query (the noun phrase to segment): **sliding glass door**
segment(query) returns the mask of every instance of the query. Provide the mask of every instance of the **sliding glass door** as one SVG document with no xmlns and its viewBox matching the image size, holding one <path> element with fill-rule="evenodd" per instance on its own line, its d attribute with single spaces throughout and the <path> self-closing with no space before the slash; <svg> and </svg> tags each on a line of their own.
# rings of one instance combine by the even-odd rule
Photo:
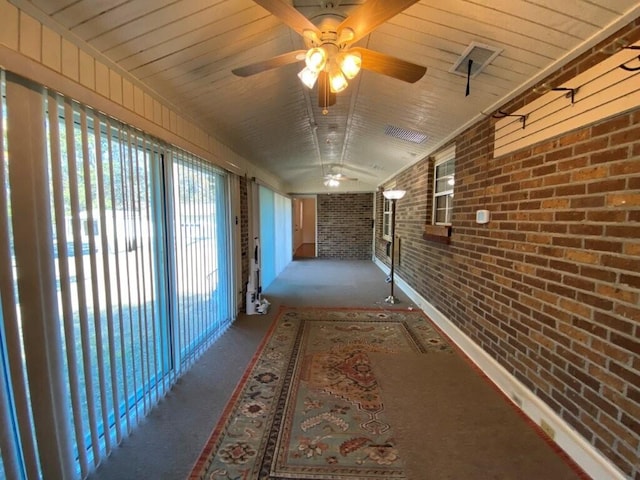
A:
<svg viewBox="0 0 640 480">
<path fill-rule="evenodd" d="M 226 174 L 194 156 L 28 81 L 9 74 L 1 97 L 0 176 L 0 300 L 0 478 L 83 478 L 114 448 L 166 393 L 173 383 L 232 321 L 227 179 Z"/>
<path fill-rule="evenodd" d="M 175 266 L 175 286 L 174 290 L 177 322 L 177 344 L 180 361 L 188 366 L 198 355 L 228 324 L 231 316 L 229 307 L 231 290 L 229 286 L 230 270 L 227 242 L 226 187 L 225 177 L 211 167 L 183 153 L 174 155 L 172 174 L 173 182 L 173 200 L 172 237 L 174 258 L 170 258 L 169 264 Z"/>
</svg>

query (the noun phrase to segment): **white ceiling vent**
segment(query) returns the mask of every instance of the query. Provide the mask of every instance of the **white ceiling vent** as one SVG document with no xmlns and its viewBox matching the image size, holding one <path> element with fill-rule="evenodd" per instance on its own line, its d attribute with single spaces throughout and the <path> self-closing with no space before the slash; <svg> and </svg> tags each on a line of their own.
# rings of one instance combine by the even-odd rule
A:
<svg viewBox="0 0 640 480">
<path fill-rule="evenodd" d="M 472 60 L 470 78 L 474 78 L 478 74 L 498 56 L 502 51 L 502 49 L 483 44 L 472 42 L 465 50 L 456 62 L 449 72 L 462 76 L 467 77 L 469 66 L 469 60 Z"/>
<path fill-rule="evenodd" d="M 385 128 L 385 134 L 392 137 L 407 141 L 418 144 L 422 144 L 426 141 L 428 137 L 426 134 L 416 131 L 402 128 L 397 126 L 387 125 Z"/>
</svg>

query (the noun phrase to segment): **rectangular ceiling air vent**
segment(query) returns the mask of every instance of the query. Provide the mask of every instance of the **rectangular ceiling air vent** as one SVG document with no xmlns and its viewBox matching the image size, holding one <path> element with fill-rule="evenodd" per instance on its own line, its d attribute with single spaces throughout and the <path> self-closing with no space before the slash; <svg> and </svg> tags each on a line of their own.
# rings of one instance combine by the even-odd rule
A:
<svg viewBox="0 0 640 480">
<path fill-rule="evenodd" d="M 473 78 L 488 66 L 502 51 L 502 49 L 483 44 L 472 42 L 465 50 L 456 62 L 449 72 L 462 76 L 467 77 L 469 65 L 469 60 L 472 60 L 470 78 Z"/>
<path fill-rule="evenodd" d="M 425 134 L 420 132 L 389 125 L 385 126 L 385 134 L 392 137 L 411 142 L 417 144 L 421 144 L 427 141 L 428 136 Z"/>
</svg>

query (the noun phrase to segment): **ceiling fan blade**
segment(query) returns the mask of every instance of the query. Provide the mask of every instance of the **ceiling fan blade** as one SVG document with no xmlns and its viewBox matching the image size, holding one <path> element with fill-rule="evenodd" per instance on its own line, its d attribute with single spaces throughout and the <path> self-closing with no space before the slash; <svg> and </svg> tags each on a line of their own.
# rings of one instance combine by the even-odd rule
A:
<svg viewBox="0 0 640 480">
<path fill-rule="evenodd" d="M 426 72 L 427 68 L 419 65 L 396 58 L 376 51 L 358 47 L 354 47 L 348 51 L 356 51 L 360 53 L 362 57 L 362 68 L 368 70 L 385 75 L 410 83 L 414 83 L 423 77 Z"/>
<path fill-rule="evenodd" d="M 347 176 L 341 173 L 328 173 L 324 175 L 324 179 L 326 180 L 347 181 L 358 181 L 358 179 L 356 178 Z"/>
<path fill-rule="evenodd" d="M 253 0 L 259 5 L 263 7 L 280 20 L 301 35 L 304 35 L 304 30 L 309 30 L 315 32 L 319 38 L 320 32 L 314 24 L 291 5 L 282 0 Z"/>
<path fill-rule="evenodd" d="M 401 12 L 419 1 L 420 0 L 367 0 L 366 2 L 354 10 L 337 28 L 338 34 L 345 28 L 351 29 L 354 33 L 354 37 L 349 43 L 357 41 L 372 31 L 380 25 Z"/>
<path fill-rule="evenodd" d="M 305 50 L 298 50 L 290 52 L 272 58 L 234 69 L 231 72 L 237 76 L 246 77 L 265 71 L 283 66 L 303 60 L 306 52 Z"/>
<path fill-rule="evenodd" d="M 318 98 L 319 108 L 326 109 L 336 103 L 336 94 L 330 91 L 330 89 L 328 73 L 325 71 L 321 71 L 317 81 L 318 89 Z"/>
</svg>

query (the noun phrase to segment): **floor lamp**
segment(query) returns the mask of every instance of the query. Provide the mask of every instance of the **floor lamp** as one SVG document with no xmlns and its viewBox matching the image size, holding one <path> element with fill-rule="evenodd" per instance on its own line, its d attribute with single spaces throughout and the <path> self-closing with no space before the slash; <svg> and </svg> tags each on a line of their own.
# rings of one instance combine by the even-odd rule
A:
<svg viewBox="0 0 640 480">
<path fill-rule="evenodd" d="M 395 304 L 400 301 L 394 296 L 394 262 L 395 234 L 396 212 L 396 201 L 404 197 L 406 191 L 402 190 L 388 190 L 383 192 L 385 198 L 391 201 L 391 256 L 390 279 L 390 289 L 391 287 L 390 295 L 385 300 L 386 303 Z"/>
</svg>

